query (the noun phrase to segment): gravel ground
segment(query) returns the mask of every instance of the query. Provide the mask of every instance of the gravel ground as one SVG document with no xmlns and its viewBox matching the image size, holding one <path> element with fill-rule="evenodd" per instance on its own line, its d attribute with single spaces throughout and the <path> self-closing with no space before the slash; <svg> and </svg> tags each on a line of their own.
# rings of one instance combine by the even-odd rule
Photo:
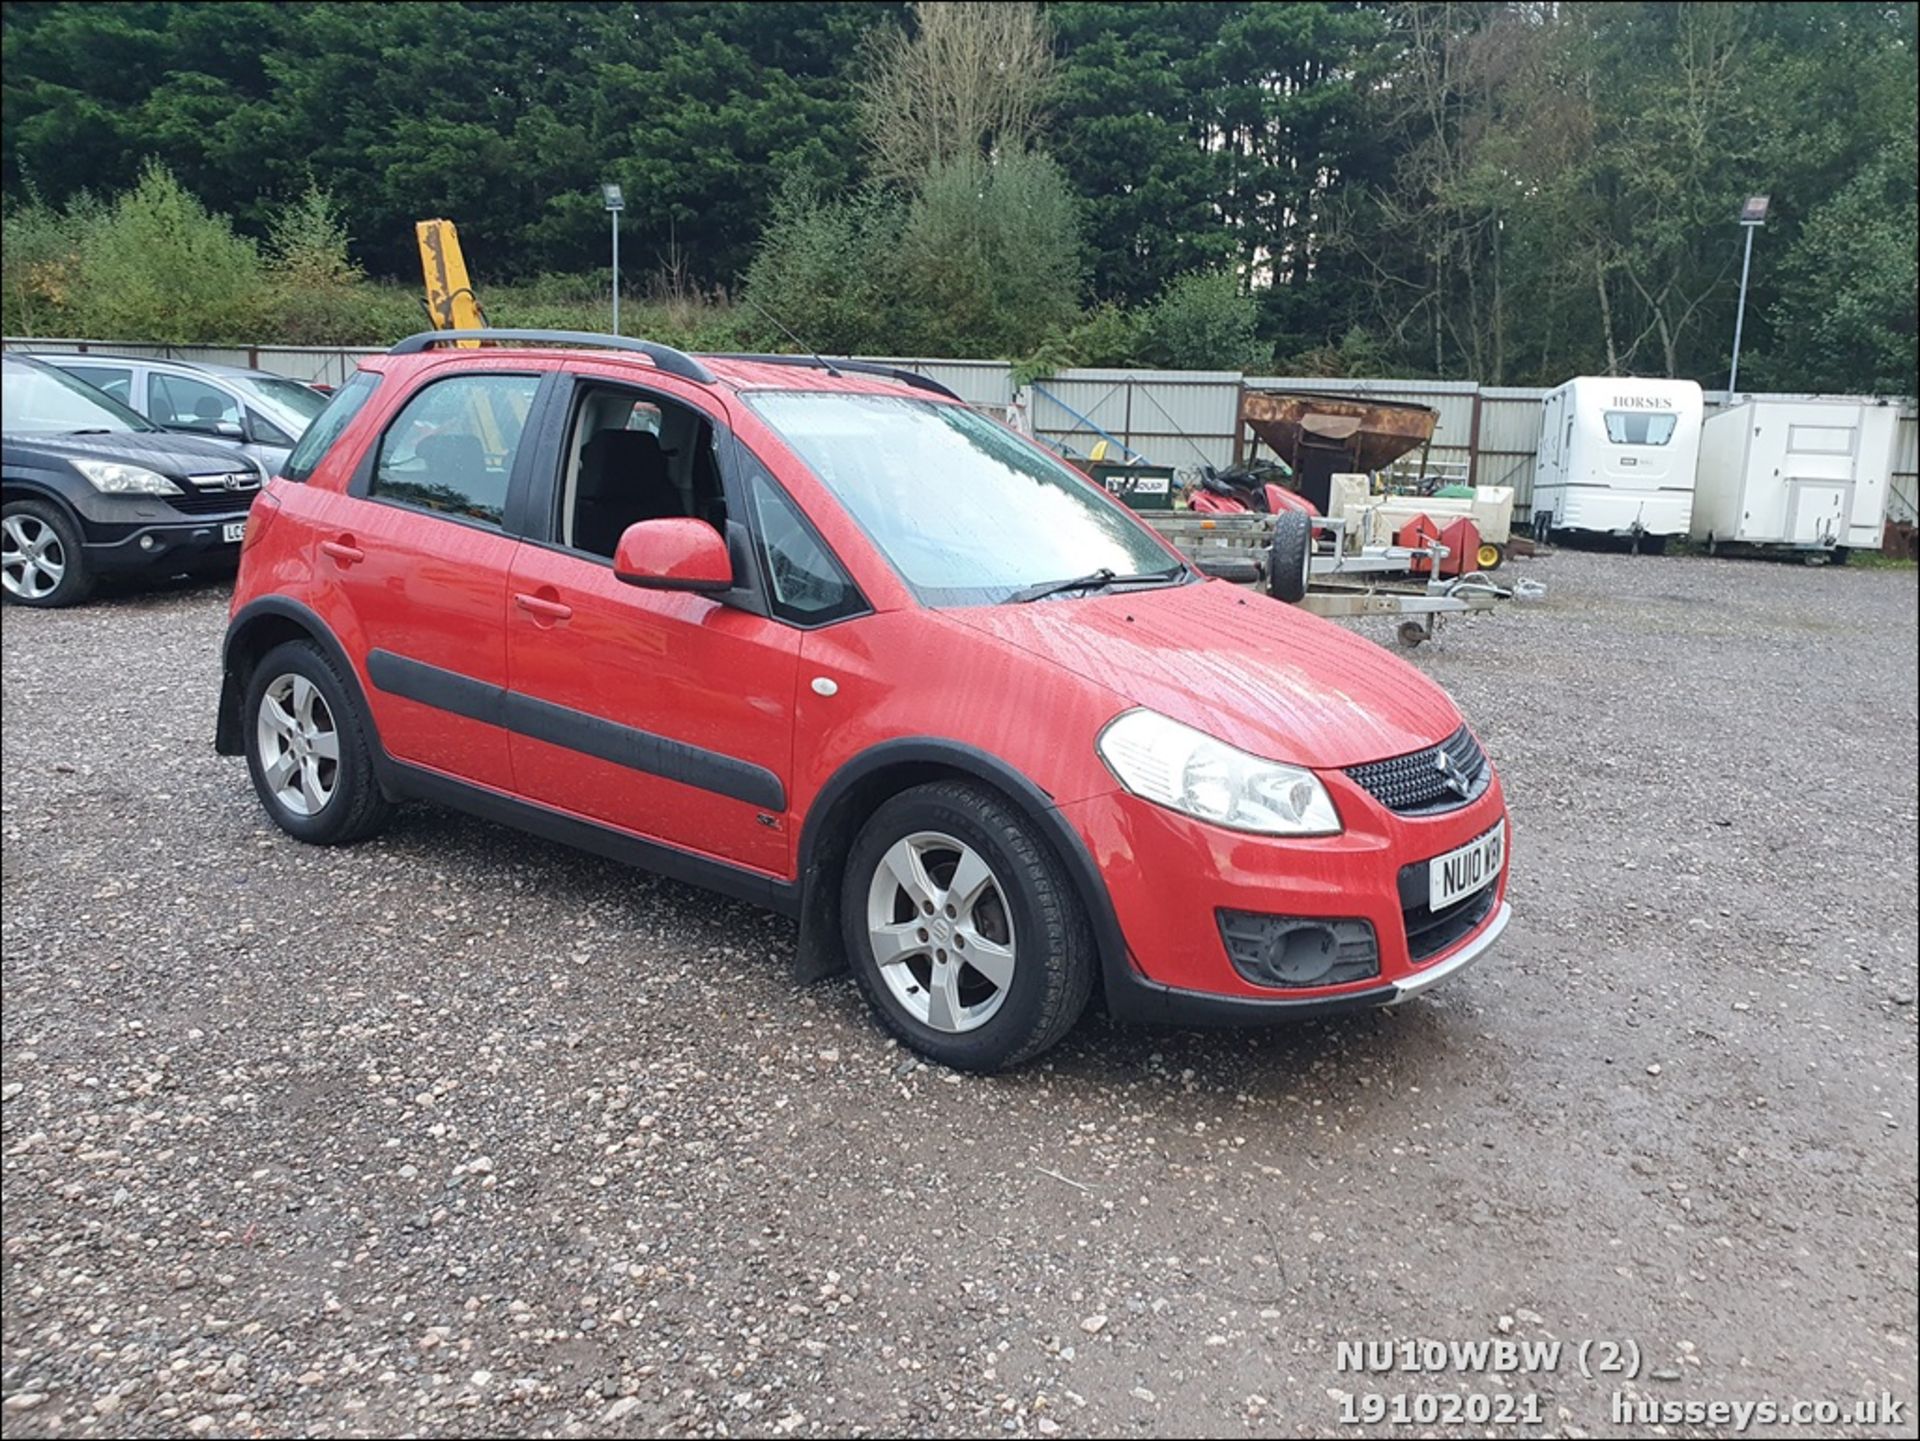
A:
<svg viewBox="0 0 1920 1441">
<path fill-rule="evenodd" d="M 302 848 L 268 827 L 238 763 L 210 753 L 224 586 L 140 592 L 67 613 L 7 613 L 4 664 L 4 1420 L 8 1435 L 1335 1433 L 1341 1397 L 1424 1391 L 1540 1397 L 1547 1434 L 1608 1433 L 1610 1392 L 1665 1399 L 1853 1398 L 1916 1395 L 1916 582 L 1910 573 L 1566 552 L 1528 567 L 1553 587 L 1547 602 L 1452 627 L 1417 657 L 1473 718 L 1502 769 L 1515 818 L 1514 923 L 1494 956 L 1414 1006 L 1260 1034 L 1122 1030 L 1094 1016 L 1042 1064 L 997 1080 L 926 1070 L 883 1038 L 844 979 L 797 993 L 784 976 L 788 922 L 485 825 L 415 806 L 381 840 L 340 852 Z M 1558 1369 L 1530 1376 L 1356 1376 L 1337 1369 L 1337 1342 L 1410 1338 L 1564 1340 Z M 1582 1379 L 1570 1349 L 1586 1340 L 1638 1346 L 1639 1380 Z"/>
</svg>

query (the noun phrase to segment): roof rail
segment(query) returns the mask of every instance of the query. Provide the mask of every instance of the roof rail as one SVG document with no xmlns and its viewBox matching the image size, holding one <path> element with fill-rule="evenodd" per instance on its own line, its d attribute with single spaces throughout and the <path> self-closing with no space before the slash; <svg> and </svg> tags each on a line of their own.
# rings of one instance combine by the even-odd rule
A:
<svg viewBox="0 0 1920 1441">
<path fill-rule="evenodd" d="M 714 383 L 714 375 L 692 357 L 677 349 L 642 339 L 562 330 L 480 329 L 439 330 L 414 334 L 393 345 L 386 354 L 405 355 L 422 353 L 434 347 L 476 341 L 555 345 L 560 344 L 645 354 L 663 372 L 705 384 Z"/>
<path fill-rule="evenodd" d="M 709 358 L 725 360 L 853 372 L 884 377 L 958 401 L 962 398 L 943 384 L 917 372 L 868 361 L 827 358 L 809 355 L 740 353 L 715 353 Z"/>
</svg>

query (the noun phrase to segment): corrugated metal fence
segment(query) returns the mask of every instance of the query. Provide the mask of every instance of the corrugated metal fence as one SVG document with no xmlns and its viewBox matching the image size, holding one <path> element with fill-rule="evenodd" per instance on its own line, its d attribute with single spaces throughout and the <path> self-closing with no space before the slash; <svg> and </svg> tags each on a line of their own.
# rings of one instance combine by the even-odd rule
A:
<svg viewBox="0 0 1920 1441">
<path fill-rule="evenodd" d="M 1074 455 L 1086 455 L 1101 440 L 1151 462 L 1190 472 L 1201 464 L 1227 465 L 1243 452 L 1238 419 L 1242 389 L 1271 389 L 1407 401 L 1432 407 L 1439 417 L 1428 458 L 1435 470 L 1464 475 L 1476 483 L 1514 486 L 1517 512 L 1528 513 L 1545 388 L 1482 387 L 1473 382 L 1242 375 L 1238 372 L 1076 369 L 1034 382 L 1027 390 L 1028 420 L 1035 434 Z M 7 338 L 5 347 L 144 355 L 250 366 L 299 379 L 341 385 L 360 359 L 379 350 L 274 346 L 224 347 L 145 345 L 92 341 Z M 873 357 L 936 378 L 973 406 L 1005 416 L 1018 399 L 1011 365 L 1001 361 L 900 357 Z M 1913 398 L 1903 398 L 1887 510 L 1892 519 L 1920 519 L 1920 423 Z M 1706 393 L 1709 409 L 1725 405 L 1724 392 Z"/>
</svg>

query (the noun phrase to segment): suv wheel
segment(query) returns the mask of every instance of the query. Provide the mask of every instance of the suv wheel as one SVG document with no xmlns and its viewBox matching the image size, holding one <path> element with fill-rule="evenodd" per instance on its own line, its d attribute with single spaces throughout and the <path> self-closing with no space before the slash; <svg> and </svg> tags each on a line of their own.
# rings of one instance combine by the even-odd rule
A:
<svg viewBox="0 0 1920 1441">
<path fill-rule="evenodd" d="M 93 578 L 84 555 L 76 526 L 60 508 L 44 501 L 24 500 L 7 503 L 0 517 L 0 591 L 8 602 L 43 608 L 65 607 L 85 600 L 93 591 Z"/>
<path fill-rule="evenodd" d="M 1060 1040 L 1083 1012 L 1093 984 L 1093 941 L 1079 898 L 1044 842 L 1008 804 L 989 791 L 962 783 L 942 782 L 917 787 L 885 801 L 860 831 L 841 882 L 844 936 L 857 981 L 892 1031 L 929 1058 L 962 1070 L 991 1071 L 1024 1062 Z"/>
<path fill-rule="evenodd" d="M 367 739 L 367 729 L 348 688 L 322 650 L 311 641 L 295 640 L 274 647 L 253 669 L 246 692 L 245 733 L 247 760 L 255 787 L 271 818 L 287 833 L 310 844 L 343 844 L 370 836 L 386 823 L 392 807 L 380 790 Z"/>
</svg>

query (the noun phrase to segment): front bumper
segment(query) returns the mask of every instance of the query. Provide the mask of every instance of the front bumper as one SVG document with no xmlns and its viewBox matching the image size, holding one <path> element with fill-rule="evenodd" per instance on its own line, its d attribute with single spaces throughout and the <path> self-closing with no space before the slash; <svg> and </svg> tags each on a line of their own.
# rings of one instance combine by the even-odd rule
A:
<svg viewBox="0 0 1920 1441">
<path fill-rule="evenodd" d="M 1122 946 L 1124 963 L 1108 957 L 1105 978 L 1109 1009 L 1118 1018 L 1200 1024 L 1255 1024 L 1398 1003 L 1461 970 L 1492 946 L 1511 918 L 1506 896 L 1512 845 L 1483 917 L 1427 955 L 1409 947 L 1409 927 L 1426 914 L 1409 906 L 1402 871 L 1467 844 L 1507 819 L 1498 777 L 1474 802 L 1435 816 L 1403 816 L 1387 810 L 1341 773 L 1322 773 L 1347 828 L 1338 836 L 1290 840 L 1244 834 L 1197 822 L 1119 791 L 1062 807 L 1061 815 L 1075 829 L 1107 891 Z M 1257 984 L 1233 965 L 1220 932 L 1220 911 L 1303 918 L 1364 920 L 1373 928 L 1378 954 L 1378 973 L 1336 985 L 1300 988 Z"/>
<path fill-rule="evenodd" d="M 1396 1005 L 1459 972 L 1489 950 L 1502 934 L 1511 917 L 1511 906 L 1502 899 L 1485 922 L 1451 953 L 1411 975 L 1387 984 L 1370 983 L 1364 989 L 1301 997 L 1269 992 L 1271 998 L 1223 995 L 1159 985 L 1138 974 L 1108 990 L 1109 1011 L 1116 1019 L 1198 1027 L 1265 1025 Z"/>
<path fill-rule="evenodd" d="M 194 517 L 189 521 L 112 528 L 112 535 L 95 540 L 93 528 L 82 545 L 90 565 L 101 571 L 127 571 L 182 568 L 212 562 L 229 561 L 237 564 L 241 543 L 225 539 L 225 527 L 246 522 L 248 511 Z"/>
</svg>

